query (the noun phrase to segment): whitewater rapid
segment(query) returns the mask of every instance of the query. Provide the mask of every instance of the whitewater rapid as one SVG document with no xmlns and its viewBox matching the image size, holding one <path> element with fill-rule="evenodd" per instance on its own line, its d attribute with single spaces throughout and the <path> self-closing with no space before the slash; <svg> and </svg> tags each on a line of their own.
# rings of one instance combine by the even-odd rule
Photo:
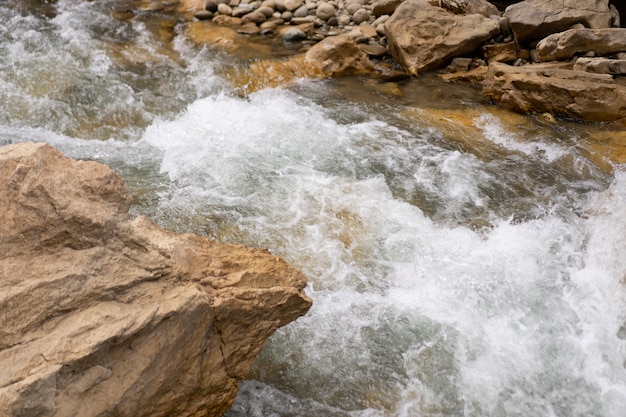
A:
<svg viewBox="0 0 626 417">
<path fill-rule="evenodd" d="M 620 165 L 606 170 L 576 144 L 588 128 L 563 122 L 558 128 L 542 125 L 530 117 L 516 129 L 499 115 L 461 99 L 448 110 L 442 102 L 436 114 L 415 95 L 402 100 L 373 92 L 350 95 L 361 81 L 302 82 L 290 89 L 266 89 L 245 97 L 239 97 L 219 73 L 225 67 L 243 65 L 237 58 L 190 46 L 179 33 L 170 45 L 178 60 L 165 53 L 144 18 L 122 21 L 112 18 L 115 1 L 85 2 L 59 0 L 57 16 L 47 18 L 0 4 L 0 16 L 6 24 L 0 28 L 0 145 L 31 140 L 48 142 L 73 157 L 102 161 L 122 173 L 135 198 L 132 214 L 148 214 L 162 226 L 180 232 L 194 232 L 227 242 L 266 247 L 304 272 L 310 280 L 307 292 L 315 302 L 309 314 L 278 331 L 269 341 L 228 416 L 523 417 L 623 417 L 626 406 L 626 295 L 624 290 L 626 225 L 626 173 Z M 472 122 L 455 131 L 452 115 L 460 109 Z"/>
</svg>

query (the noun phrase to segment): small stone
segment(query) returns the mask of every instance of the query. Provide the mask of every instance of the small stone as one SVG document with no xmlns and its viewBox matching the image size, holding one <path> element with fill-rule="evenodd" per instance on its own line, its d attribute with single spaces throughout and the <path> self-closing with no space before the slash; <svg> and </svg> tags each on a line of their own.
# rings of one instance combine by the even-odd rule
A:
<svg viewBox="0 0 626 417">
<path fill-rule="evenodd" d="M 242 5 L 235 8 L 232 12 L 232 16 L 235 17 L 242 17 L 252 11 L 252 7 L 246 4 L 247 5 Z"/>
<path fill-rule="evenodd" d="M 353 22 L 358 25 L 359 24 L 363 22 L 366 22 L 370 17 L 370 12 L 363 8 L 361 8 L 354 13 L 352 17 Z"/>
<path fill-rule="evenodd" d="M 296 25 L 306 24 L 310 23 L 312 26 L 316 18 L 313 16 L 306 16 L 304 17 L 294 17 L 292 20 L 292 22 Z"/>
<path fill-rule="evenodd" d="M 287 22 L 291 21 L 293 17 L 293 13 L 290 11 L 286 11 L 282 13 L 281 18 Z"/>
<path fill-rule="evenodd" d="M 379 36 L 382 37 L 386 36 L 386 32 L 385 29 L 384 24 L 380 24 L 376 26 L 376 31 Z"/>
<path fill-rule="evenodd" d="M 354 2 L 351 2 L 346 5 L 345 9 L 351 16 L 359 10 L 362 9 L 362 5 L 358 3 Z"/>
<path fill-rule="evenodd" d="M 372 26 L 376 27 L 381 24 L 383 24 L 388 20 L 390 16 L 388 15 L 380 15 L 372 24 Z"/>
<path fill-rule="evenodd" d="M 205 7 L 206 10 L 214 13 L 217 12 L 218 7 L 218 3 L 219 4 L 217 0 L 207 0 Z"/>
<path fill-rule="evenodd" d="M 540 61 L 537 50 L 536 49 L 532 49 L 531 51 L 530 49 L 530 58 L 532 61 L 533 62 L 540 62 Z"/>
<path fill-rule="evenodd" d="M 297 18 L 300 17 L 304 17 L 308 15 L 308 9 L 306 5 L 303 5 L 294 11 L 293 16 Z"/>
<path fill-rule="evenodd" d="M 451 63 L 447 68 L 447 70 L 454 73 L 455 72 L 464 72 L 469 70 L 470 66 L 472 63 L 472 59 L 470 58 L 454 58 Z"/>
<path fill-rule="evenodd" d="M 284 0 L 284 4 L 285 10 L 290 11 L 294 11 L 301 7 L 303 4 L 303 0 Z"/>
<path fill-rule="evenodd" d="M 296 28 L 291 28 L 284 33 L 282 37 L 283 42 L 296 42 L 306 40 L 307 38 L 306 34 L 301 30 Z"/>
<path fill-rule="evenodd" d="M 201 11 L 194 14 L 194 17 L 198 19 L 199 20 L 209 20 L 213 18 L 214 13 L 210 11 L 206 10 L 202 11 Z"/>
<path fill-rule="evenodd" d="M 271 18 L 273 16 L 274 10 L 271 8 L 267 6 L 261 6 L 261 7 L 257 9 L 257 11 L 265 15 L 267 19 Z"/>
<path fill-rule="evenodd" d="M 403 71 L 388 69 L 384 70 L 380 73 L 379 80 L 386 82 L 398 82 L 410 79 L 411 75 Z"/>
<path fill-rule="evenodd" d="M 217 9 L 220 14 L 223 15 L 228 16 L 232 16 L 233 9 L 228 5 L 226 4 L 220 3 L 222 4 L 219 4 Z"/>
<path fill-rule="evenodd" d="M 338 26 L 339 22 L 337 18 L 338 17 L 332 16 L 334 17 L 329 18 L 326 23 L 330 26 Z"/>
<path fill-rule="evenodd" d="M 254 11 L 249 13 L 242 17 L 242 24 L 253 23 L 256 25 L 265 22 L 267 19 L 265 15 L 257 10 Z"/>
<path fill-rule="evenodd" d="M 386 48 L 379 44 L 375 43 L 371 43 L 367 44 L 366 43 L 362 44 L 359 44 L 358 47 L 369 56 L 376 57 L 374 58 L 379 58 L 387 54 L 387 52 Z"/>
<path fill-rule="evenodd" d="M 316 10 L 316 16 L 321 19 L 327 22 L 330 18 L 335 16 L 336 11 L 334 6 L 328 3 L 323 3 L 319 4 Z"/>
<path fill-rule="evenodd" d="M 338 26 L 346 26 L 350 23 L 351 19 L 352 18 L 348 15 L 343 14 L 338 17 Z"/>
</svg>

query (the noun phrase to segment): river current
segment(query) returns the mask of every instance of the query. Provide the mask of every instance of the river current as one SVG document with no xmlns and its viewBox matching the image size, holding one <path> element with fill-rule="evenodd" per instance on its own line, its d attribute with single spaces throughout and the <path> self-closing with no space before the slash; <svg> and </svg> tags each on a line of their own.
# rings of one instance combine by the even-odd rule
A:
<svg viewBox="0 0 626 417">
<path fill-rule="evenodd" d="M 361 79 L 301 81 L 288 88 L 265 88 L 243 97 L 224 74 L 255 59 L 254 53 L 234 55 L 188 42 L 177 19 L 122 1 L 59 0 L 56 7 L 33 1 L 4 0 L 0 10 L 0 145 L 26 141 L 48 142 L 72 157 L 104 162 L 123 175 L 134 197 L 132 215 L 147 214 L 163 227 L 180 232 L 193 232 L 225 242 L 266 247 L 307 274 L 313 306 L 308 315 L 279 330 L 268 342 L 227 417 L 339 416 L 344 417 L 625 417 L 626 413 L 626 255 L 626 170 L 598 150 L 597 139 L 612 135 L 607 127 L 508 114 L 486 103 L 475 89 L 445 85 L 428 75 L 401 85 L 386 85 Z"/>
</svg>

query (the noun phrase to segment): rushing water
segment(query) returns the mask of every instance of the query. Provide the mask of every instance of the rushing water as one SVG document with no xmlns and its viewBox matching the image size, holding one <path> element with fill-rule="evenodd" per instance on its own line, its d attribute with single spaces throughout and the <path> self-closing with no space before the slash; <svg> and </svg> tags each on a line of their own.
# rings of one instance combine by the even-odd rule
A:
<svg viewBox="0 0 626 417">
<path fill-rule="evenodd" d="M 626 225 L 626 171 L 603 160 L 592 147 L 594 135 L 606 134 L 604 127 L 568 123 L 544 124 L 539 118 L 508 115 L 484 104 L 475 90 L 458 87 L 447 88 L 430 76 L 398 87 L 351 79 L 320 82 L 303 81 L 288 89 L 265 89 L 242 98 L 222 75 L 230 68 L 245 66 L 247 60 L 187 43 L 175 18 L 136 10 L 130 2 L 59 0 L 58 6 L 15 0 L 0 3 L 0 145 L 31 140 L 48 142 L 73 157 L 103 161 L 123 174 L 135 198 L 133 214 L 146 213 L 167 229 L 203 234 L 219 240 L 267 247 L 306 273 L 314 305 L 308 315 L 279 330 L 263 350 L 228 417 L 320 416 L 623 417 L 626 412 L 626 303 L 624 290 Z"/>
</svg>

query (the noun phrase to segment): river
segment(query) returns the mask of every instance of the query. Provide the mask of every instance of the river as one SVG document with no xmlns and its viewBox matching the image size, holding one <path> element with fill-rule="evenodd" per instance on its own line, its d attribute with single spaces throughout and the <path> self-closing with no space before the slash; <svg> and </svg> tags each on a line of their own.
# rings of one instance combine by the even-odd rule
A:
<svg viewBox="0 0 626 417">
<path fill-rule="evenodd" d="M 238 93 L 225 74 L 232 68 L 245 68 L 264 48 L 234 55 L 193 45 L 183 36 L 177 18 L 139 9 L 128 1 L 60 0 L 55 7 L 30 0 L 3 0 L 0 11 L 0 145 L 26 141 L 48 142 L 72 157 L 104 162 L 125 176 L 134 198 L 132 215 L 147 214 L 163 227 L 180 232 L 193 232 L 226 242 L 266 247 L 304 272 L 310 280 L 307 292 L 315 301 L 310 313 L 278 331 L 263 350 L 227 417 L 329 416 L 346 417 L 623 417 L 626 412 L 626 255 L 626 170 L 610 155 L 611 127 L 558 121 L 555 125 L 539 117 L 508 114 L 485 102 L 475 88 L 444 85 L 432 75 L 395 86 L 355 78 L 321 81 L 300 81 L 290 88 L 266 88 L 245 96 Z"/>
</svg>

